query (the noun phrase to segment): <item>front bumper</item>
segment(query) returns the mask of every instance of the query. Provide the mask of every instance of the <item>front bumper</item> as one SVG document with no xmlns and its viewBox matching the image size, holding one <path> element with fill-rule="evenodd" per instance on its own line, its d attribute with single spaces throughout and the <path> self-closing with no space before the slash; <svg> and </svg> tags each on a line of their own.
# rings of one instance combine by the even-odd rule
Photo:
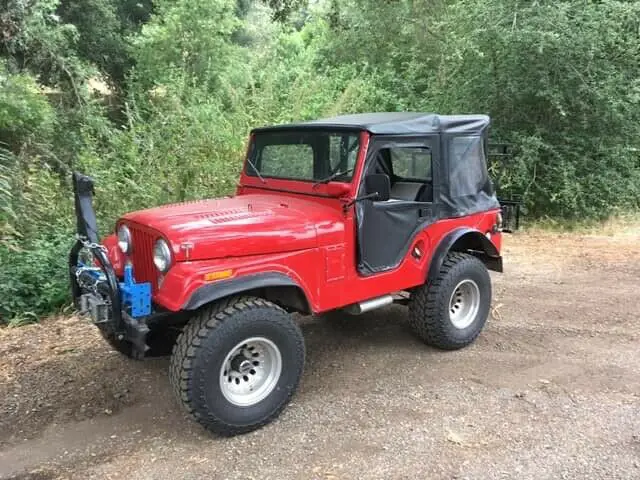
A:
<svg viewBox="0 0 640 480">
<path fill-rule="evenodd" d="M 73 180 L 78 236 L 69 254 L 69 269 L 71 289 L 75 308 L 83 315 L 88 316 L 110 342 L 134 358 L 143 358 L 148 349 L 146 340 L 149 329 L 147 323 L 152 316 L 151 283 L 135 283 L 132 265 L 125 265 L 122 282 L 118 279 L 104 247 L 98 243 L 97 223 L 92 204 L 93 180 L 74 171 Z M 93 264 L 85 264 L 80 258 L 80 253 L 84 248 L 90 252 Z"/>
</svg>

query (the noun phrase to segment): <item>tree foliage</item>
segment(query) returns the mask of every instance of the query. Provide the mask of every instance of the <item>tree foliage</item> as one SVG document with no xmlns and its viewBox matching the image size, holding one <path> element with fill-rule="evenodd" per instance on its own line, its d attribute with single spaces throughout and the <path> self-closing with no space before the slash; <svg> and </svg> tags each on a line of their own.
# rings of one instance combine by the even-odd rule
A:
<svg viewBox="0 0 640 480">
<path fill-rule="evenodd" d="M 72 243 L 73 221 L 69 171 L 79 169 L 96 177 L 98 193 L 96 206 L 103 234 L 124 211 L 166 202 L 227 194 L 233 190 L 251 126 L 361 111 L 408 110 L 447 113 L 487 113 L 493 117 L 492 140 L 509 143 L 513 156 L 492 168 L 501 193 L 523 193 L 528 215 L 594 219 L 640 206 L 640 1 L 406 0 L 83 0 L 4 0 L 0 22 L 0 289 L 11 293 L 0 300 L 0 321 L 30 312 L 36 316 L 66 302 L 65 249 Z"/>
</svg>

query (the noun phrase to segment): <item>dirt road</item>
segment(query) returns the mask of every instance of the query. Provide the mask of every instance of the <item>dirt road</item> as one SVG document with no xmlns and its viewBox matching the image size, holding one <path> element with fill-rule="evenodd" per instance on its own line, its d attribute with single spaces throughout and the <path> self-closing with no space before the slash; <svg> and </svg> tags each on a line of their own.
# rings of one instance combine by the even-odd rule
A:
<svg viewBox="0 0 640 480">
<path fill-rule="evenodd" d="M 36 326 L 0 331 L 0 479 L 199 479 L 204 478 L 401 479 L 640 479 L 640 230 L 632 228 L 616 236 L 537 233 L 520 234 L 506 239 L 504 275 L 494 275 L 494 312 L 485 330 L 473 347 L 449 354 L 425 347 L 408 332 L 403 307 L 392 307 L 337 324 L 311 318 L 302 321 L 308 348 L 306 370 L 299 393 L 279 420 L 258 432 L 230 439 L 214 439 L 184 417 L 173 400 L 166 373 L 168 362 L 164 359 L 135 363 L 108 350 L 95 329 L 74 318 L 51 320 Z"/>
</svg>

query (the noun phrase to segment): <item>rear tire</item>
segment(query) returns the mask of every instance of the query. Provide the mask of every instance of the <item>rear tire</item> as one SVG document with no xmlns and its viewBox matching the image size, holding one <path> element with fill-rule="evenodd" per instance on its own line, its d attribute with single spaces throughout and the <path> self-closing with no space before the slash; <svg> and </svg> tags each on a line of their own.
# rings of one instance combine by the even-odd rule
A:
<svg viewBox="0 0 640 480">
<path fill-rule="evenodd" d="M 298 326 L 285 311 L 271 302 L 255 297 L 238 297 L 225 300 L 200 310 L 186 325 L 175 344 L 170 364 L 170 380 L 180 402 L 194 419 L 211 432 L 225 436 L 237 435 L 258 429 L 275 419 L 290 401 L 297 388 L 302 374 L 305 354 L 304 340 Z"/>
<path fill-rule="evenodd" d="M 447 256 L 435 279 L 430 283 L 418 288 L 412 294 L 409 306 L 410 325 L 420 338 L 428 345 L 445 350 L 456 350 L 471 344 L 477 337 L 486 323 L 491 303 L 491 279 L 486 267 L 479 259 L 471 255 L 452 251 Z"/>
</svg>

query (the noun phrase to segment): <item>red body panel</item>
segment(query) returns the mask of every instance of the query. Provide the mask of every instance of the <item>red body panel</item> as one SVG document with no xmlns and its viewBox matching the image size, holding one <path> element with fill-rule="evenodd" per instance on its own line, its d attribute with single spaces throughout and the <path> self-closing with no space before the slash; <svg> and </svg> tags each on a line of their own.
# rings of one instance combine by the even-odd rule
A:
<svg viewBox="0 0 640 480">
<path fill-rule="evenodd" d="M 429 226 L 417 235 L 401 264 L 391 271 L 364 277 L 357 272 L 357 255 L 355 207 L 344 208 L 345 201 L 356 197 L 370 135 L 361 133 L 361 148 L 350 188 L 343 198 L 330 197 L 330 185 L 269 178 L 264 182 L 243 172 L 235 197 L 164 206 L 127 214 L 119 221 L 135 229 L 141 229 L 157 238 L 164 237 L 172 247 L 173 265 L 165 275 L 154 279 L 154 303 L 172 311 L 180 310 L 196 290 L 207 283 L 204 274 L 231 270 L 232 279 L 255 273 L 278 272 L 287 275 L 302 288 L 313 312 L 322 312 L 424 283 L 434 249 L 445 235 L 460 227 L 472 228 L 484 234 L 493 230 L 498 210 L 452 219 L 441 220 Z M 105 240 L 111 260 L 120 272 L 126 260 L 117 247 L 114 235 Z M 412 256 L 413 245 L 419 244 L 425 253 L 419 260 Z M 501 234 L 492 234 L 491 241 L 500 250 Z M 138 278 L 136 265 L 140 260 L 134 260 L 134 273 L 137 281 L 150 281 Z"/>
<path fill-rule="evenodd" d="M 162 234 L 170 243 L 173 249 L 174 260 L 178 262 L 285 252 L 317 247 L 317 233 L 322 234 L 339 220 L 339 209 L 324 206 L 309 199 L 286 197 L 270 192 L 258 192 L 254 194 L 215 200 L 208 200 L 158 207 L 128 214 L 123 217 L 122 222 L 150 228 Z M 183 244 L 192 244 L 190 249 L 181 248 Z"/>
<path fill-rule="evenodd" d="M 489 231 L 495 223 L 495 212 L 479 214 L 458 219 L 443 220 L 428 227 L 417 236 L 414 243 L 423 242 L 427 253 L 419 260 L 408 254 L 396 269 L 367 277 L 360 276 L 356 269 L 356 250 L 354 226 L 351 216 L 344 221 L 345 229 L 334 236 L 334 240 L 340 240 L 322 247 L 278 254 L 257 255 L 192 262 L 181 262 L 172 267 L 163 280 L 154 298 L 155 302 L 170 310 L 179 311 L 197 288 L 205 284 L 204 273 L 232 269 L 234 278 L 249 274 L 267 272 L 279 272 L 288 275 L 303 289 L 312 309 L 316 313 L 333 309 L 378 296 L 420 285 L 424 282 L 434 248 L 442 238 L 456 228 L 475 226 L 479 230 Z M 492 239 L 496 245 L 501 234 L 494 234 Z"/>
</svg>

